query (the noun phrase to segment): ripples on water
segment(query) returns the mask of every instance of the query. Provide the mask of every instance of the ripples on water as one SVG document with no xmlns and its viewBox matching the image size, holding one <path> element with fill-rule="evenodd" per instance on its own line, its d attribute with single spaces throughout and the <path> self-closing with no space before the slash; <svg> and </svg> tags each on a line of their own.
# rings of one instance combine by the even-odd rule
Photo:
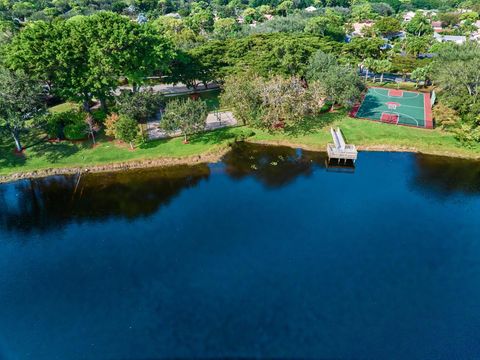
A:
<svg viewBox="0 0 480 360">
<path fill-rule="evenodd" d="M 473 358 L 480 354 L 480 242 L 480 163 L 462 160 L 400 153 L 361 153 L 357 168 L 347 173 L 325 167 L 325 154 L 278 147 L 244 145 L 235 148 L 218 164 L 97 174 L 52 177 L 0 185 L 0 359 L 89 359 L 120 358 L 131 359 L 189 357 L 418 358 Z"/>
</svg>

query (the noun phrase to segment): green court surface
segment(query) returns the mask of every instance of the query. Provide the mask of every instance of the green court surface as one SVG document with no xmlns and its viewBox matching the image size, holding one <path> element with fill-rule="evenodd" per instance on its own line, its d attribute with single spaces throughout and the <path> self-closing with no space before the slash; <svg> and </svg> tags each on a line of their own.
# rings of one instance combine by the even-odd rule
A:
<svg viewBox="0 0 480 360">
<path fill-rule="evenodd" d="M 433 125 L 431 113 L 430 94 L 417 92 L 371 87 L 368 91 L 363 101 L 355 114 L 355 117 L 379 121 L 386 123 L 428 128 L 433 128 Z"/>
</svg>

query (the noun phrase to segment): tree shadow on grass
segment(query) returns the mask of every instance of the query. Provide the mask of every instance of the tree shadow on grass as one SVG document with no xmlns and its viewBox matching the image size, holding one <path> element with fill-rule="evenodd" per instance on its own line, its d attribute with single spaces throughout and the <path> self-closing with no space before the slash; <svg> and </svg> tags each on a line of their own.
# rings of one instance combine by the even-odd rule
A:
<svg viewBox="0 0 480 360">
<path fill-rule="evenodd" d="M 9 146 L 2 144 L 0 147 L 0 168 L 12 168 L 24 165 L 26 161 L 26 156 L 22 153 L 16 154 L 14 146 Z"/>
<path fill-rule="evenodd" d="M 162 139 L 150 140 L 143 143 L 138 146 L 139 149 L 150 149 L 155 148 L 161 145 L 166 143 L 171 140 L 173 139 L 169 138 L 166 138 L 168 139 Z"/>
<path fill-rule="evenodd" d="M 80 143 L 63 142 L 57 143 L 53 143 L 45 142 L 32 147 L 29 151 L 33 156 L 40 157 L 44 157 L 47 161 L 51 163 L 55 163 L 62 159 L 66 158 L 73 155 L 82 149 L 90 146 L 84 142 Z"/>
<path fill-rule="evenodd" d="M 236 138 L 236 134 L 232 130 L 232 129 L 227 127 L 210 131 L 206 131 L 201 133 L 195 134 L 190 137 L 189 142 L 193 144 L 195 143 L 208 144 L 219 144 L 225 141 L 229 140 L 233 140 Z"/>
</svg>

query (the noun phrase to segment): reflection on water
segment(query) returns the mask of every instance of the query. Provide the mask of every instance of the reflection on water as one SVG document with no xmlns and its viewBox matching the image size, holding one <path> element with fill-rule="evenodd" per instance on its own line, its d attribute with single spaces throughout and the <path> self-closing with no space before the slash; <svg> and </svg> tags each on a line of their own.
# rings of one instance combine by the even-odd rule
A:
<svg viewBox="0 0 480 360">
<path fill-rule="evenodd" d="M 102 220 L 111 217 L 120 217 L 132 219 L 153 214 L 163 205 L 167 204 L 184 189 L 195 187 L 202 180 L 208 179 L 211 174 L 210 166 L 204 164 L 193 166 L 179 166 L 167 168 L 145 169 L 122 172 L 87 174 L 80 176 L 57 176 L 41 179 L 25 180 L 10 184 L 0 185 L 0 224 L 3 229 L 24 231 L 47 230 L 69 221 Z M 267 187 L 272 189 L 284 187 L 301 177 L 310 177 L 316 169 L 338 172 L 352 172 L 354 168 L 349 166 L 327 167 L 327 157 L 325 153 L 306 151 L 280 146 L 276 147 L 241 143 L 234 147 L 224 158 L 222 163 L 225 172 L 230 178 L 238 180 L 248 177 L 253 177 Z M 412 178 L 413 188 L 440 196 L 454 195 L 459 192 L 468 194 L 480 193 L 480 162 L 424 155 L 413 155 L 416 166 L 408 176 Z"/>
<path fill-rule="evenodd" d="M 414 186 L 424 191 L 441 197 L 445 196 L 454 195 L 458 193 L 467 194 L 476 194 L 480 193 L 480 162 L 469 160 L 435 156 L 418 154 L 415 158 L 416 167 L 412 173 L 414 176 Z"/>
<path fill-rule="evenodd" d="M 226 167 L 226 171 L 232 178 L 239 179 L 249 176 L 253 176 L 267 187 L 276 188 L 284 186 L 295 180 L 298 176 L 310 176 L 315 167 L 325 167 L 326 153 L 305 151 L 280 146 L 276 147 L 261 145 L 253 145 L 244 143 L 235 147 L 225 156 L 223 161 Z"/>
<path fill-rule="evenodd" d="M 480 227 L 478 221 L 480 210 L 478 163 L 400 153 L 361 153 L 354 173 L 327 172 L 324 154 L 282 148 L 241 144 L 218 164 L 97 174 L 62 176 L 0 185 L 0 359 L 70 359 L 246 358 L 413 359 L 476 359 L 480 353 L 478 330 L 480 326 Z M 445 196 L 441 201 L 431 201 L 431 192 Z"/>
<path fill-rule="evenodd" d="M 29 231 L 34 230 L 47 230 L 60 224 L 74 220 L 78 221 L 87 220 L 100 220 L 112 217 L 136 218 L 149 215 L 157 211 L 160 206 L 167 204 L 184 189 L 196 186 L 200 181 L 209 178 L 210 169 L 206 164 L 192 166 L 184 166 L 154 169 L 144 169 L 136 171 L 89 174 L 82 175 L 80 179 L 76 176 L 58 176 L 40 179 L 26 180 L 0 186 L 0 223 L 2 227 L 11 230 Z M 13 197 L 8 195 L 12 192 L 17 194 Z"/>
</svg>

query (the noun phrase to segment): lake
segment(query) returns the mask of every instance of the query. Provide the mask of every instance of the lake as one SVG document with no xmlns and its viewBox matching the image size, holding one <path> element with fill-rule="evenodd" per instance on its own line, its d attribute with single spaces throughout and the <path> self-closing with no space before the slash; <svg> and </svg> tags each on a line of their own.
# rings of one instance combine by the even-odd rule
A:
<svg viewBox="0 0 480 360">
<path fill-rule="evenodd" d="M 355 169 L 325 168 L 325 154 L 278 147 L 244 145 L 235 148 L 218 164 L 85 175 L 78 181 L 76 176 L 61 176 L 0 185 L 0 360 L 38 359 L 266 358 L 470 359 L 480 357 L 480 162 L 402 153 L 361 153 Z"/>
</svg>

